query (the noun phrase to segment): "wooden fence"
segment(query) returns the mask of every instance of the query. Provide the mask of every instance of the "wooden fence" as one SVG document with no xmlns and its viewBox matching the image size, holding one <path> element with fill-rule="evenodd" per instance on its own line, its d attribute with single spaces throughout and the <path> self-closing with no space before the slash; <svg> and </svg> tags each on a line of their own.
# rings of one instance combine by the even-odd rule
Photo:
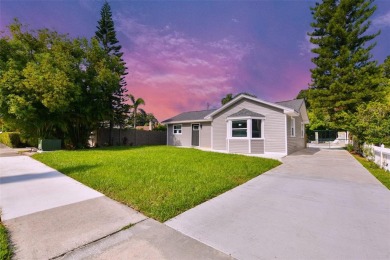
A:
<svg viewBox="0 0 390 260">
<path fill-rule="evenodd" d="M 128 129 L 119 129 L 113 128 L 113 135 L 112 141 L 113 145 L 135 146 L 148 145 L 165 145 L 167 142 L 167 135 L 166 131 L 151 131 Z M 97 146 L 107 146 L 109 143 L 109 129 L 105 128 L 101 128 L 94 132 L 94 133 L 90 140 L 90 145 L 94 147 Z"/>
</svg>

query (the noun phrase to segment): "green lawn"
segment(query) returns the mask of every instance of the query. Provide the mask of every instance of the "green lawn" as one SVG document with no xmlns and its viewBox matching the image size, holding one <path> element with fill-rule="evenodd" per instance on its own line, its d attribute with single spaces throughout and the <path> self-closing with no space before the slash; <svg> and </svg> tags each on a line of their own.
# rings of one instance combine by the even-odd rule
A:
<svg viewBox="0 0 390 260">
<path fill-rule="evenodd" d="M 11 259 L 12 253 L 7 230 L 5 228 L 1 222 L 0 223 L 0 259 L 8 260 Z"/>
<path fill-rule="evenodd" d="M 377 165 L 373 162 L 369 161 L 365 158 L 359 155 L 353 154 L 352 154 L 362 165 L 384 185 L 389 189 L 390 189 L 390 172 L 388 172 L 382 169 Z"/>
<path fill-rule="evenodd" d="M 109 197 L 132 207 L 148 216 L 161 221 L 165 221 L 195 206 L 243 183 L 280 164 L 281 163 L 275 160 L 238 155 L 206 152 L 195 149 L 191 149 L 162 146 L 151 146 L 147 147 L 120 147 L 73 151 L 60 151 L 38 154 L 34 155 L 34 158 L 83 183 L 103 193 Z"/>
</svg>

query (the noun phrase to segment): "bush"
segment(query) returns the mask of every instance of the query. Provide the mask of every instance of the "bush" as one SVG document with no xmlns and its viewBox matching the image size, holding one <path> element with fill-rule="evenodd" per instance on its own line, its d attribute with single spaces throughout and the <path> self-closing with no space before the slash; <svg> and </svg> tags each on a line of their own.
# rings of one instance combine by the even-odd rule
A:
<svg viewBox="0 0 390 260">
<path fill-rule="evenodd" d="M 352 152 L 354 150 L 354 146 L 352 144 L 348 144 L 346 147 L 347 151 Z"/>
<path fill-rule="evenodd" d="M 16 132 L 5 132 L 0 134 L 0 142 L 10 147 L 14 148 L 19 146 L 20 144 L 20 133 Z"/>
<path fill-rule="evenodd" d="M 152 130 L 155 131 L 166 131 L 167 129 L 168 128 L 164 125 L 158 124 L 160 125 L 158 125 Z"/>
</svg>

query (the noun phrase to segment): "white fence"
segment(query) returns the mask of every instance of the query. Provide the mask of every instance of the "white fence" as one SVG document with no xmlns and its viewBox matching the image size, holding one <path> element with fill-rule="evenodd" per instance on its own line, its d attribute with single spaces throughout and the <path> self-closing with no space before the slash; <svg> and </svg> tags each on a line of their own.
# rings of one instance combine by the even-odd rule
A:
<svg viewBox="0 0 390 260">
<path fill-rule="evenodd" d="M 390 171 L 390 150 L 389 148 L 385 148 L 383 144 L 381 146 L 367 145 L 365 144 L 363 149 L 364 155 L 367 159 L 374 162 L 382 168 L 388 171 Z"/>
</svg>

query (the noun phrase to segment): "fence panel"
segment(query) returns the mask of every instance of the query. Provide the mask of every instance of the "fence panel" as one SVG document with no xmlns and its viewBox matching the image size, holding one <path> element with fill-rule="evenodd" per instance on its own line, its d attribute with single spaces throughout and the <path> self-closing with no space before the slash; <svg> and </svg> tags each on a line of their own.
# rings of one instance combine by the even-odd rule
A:
<svg viewBox="0 0 390 260">
<path fill-rule="evenodd" d="M 167 141 L 166 138 L 166 131 L 151 131 L 128 129 L 113 129 L 112 141 L 113 145 L 125 145 L 129 146 L 152 145 L 165 145 Z M 90 146 L 107 146 L 109 142 L 109 129 L 105 128 L 101 128 L 96 131 L 92 137 L 90 141 Z"/>
<path fill-rule="evenodd" d="M 384 169 L 388 171 L 390 171 L 390 150 L 389 148 L 385 148 L 384 145 L 380 146 L 369 145 L 365 144 L 364 147 L 363 152 L 364 150 L 364 156 L 369 160 L 374 162 L 379 166 Z"/>
</svg>

